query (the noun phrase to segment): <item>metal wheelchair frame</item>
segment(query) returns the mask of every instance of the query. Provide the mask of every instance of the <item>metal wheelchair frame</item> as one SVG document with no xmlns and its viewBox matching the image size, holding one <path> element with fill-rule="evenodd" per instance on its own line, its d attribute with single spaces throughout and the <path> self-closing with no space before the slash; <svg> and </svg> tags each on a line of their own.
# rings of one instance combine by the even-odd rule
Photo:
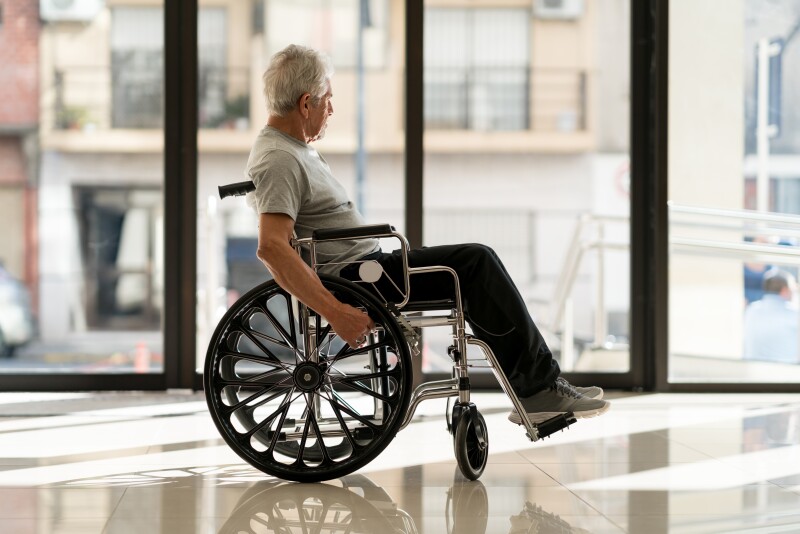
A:
<svg viewBox="0 0 800 534">
<path fill-rule="evenodd" d="M 453 269 L 443 266 L 433 266 L 412 268 L 408 266 L 408 252 L 410 247 L 406 238 L 392 228 L 390 232 L 369 233 L 356 237 L 352 237 L 352 229 L 342 229 L 351 233 L 343 237 L 335 237 L 295 239 L 292 244 L 299 254 L 303 246 L 309 246 L 312 267 L 315 271 L 321 266 L 317 265 L 315 246 L 319 243 L 341 240 L 396 238 L 401 244 L 401 256 L 404 274 L 404 292 L 402 301 L 398 303 L 387 303 L 391 311 L 396 314 L 399 323 L 406 333 L 410 344 L 414 344 L 415 332 L 411 329 L 416 328 L 451 326 L 454 344 L 450 351 L 454 360 L 453 379 L 427 382 L 418 385 L 413 391 L 409 407 L 400 429 L 405 428 L 411 421 L 419 404 L 427 399 L 458 397 L 458 403 L 465 405 L 470 404 L 469 369 L 470 365 L 467 356 L 467 345 L 473 345 L 481 349 L 488 365 L 504 392 L 510 399 L 514 407 L 520 414 L 530 440 L 535 441 L 550 434 L 547 430 L 558 431 L 549 427 L 539 429 L 550 421 L 536 425 L 530 421 L 519 399 L 501 368 L 491 348 L 484 342 L 466 333 L 466 328 L 459 281 L 457 274 Z M 454 306 L 448 315 L 434 316 L 405 316 L 401 313 L 410 301 L 410 283 L 411 275 L 428 273 L 443 272 L 450 274 L 453 278 L 455 290 Z M 383 227 L 383 225 L 364 227 L 367 232 L 372 228 Z"/>
</svg>

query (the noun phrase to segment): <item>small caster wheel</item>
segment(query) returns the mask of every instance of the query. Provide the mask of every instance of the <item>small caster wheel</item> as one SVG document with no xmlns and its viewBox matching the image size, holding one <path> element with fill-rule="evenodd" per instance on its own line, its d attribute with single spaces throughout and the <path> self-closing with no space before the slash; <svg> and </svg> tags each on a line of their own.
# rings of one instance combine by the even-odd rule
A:
<svg viewBox="0 0 800 534">
<path fill-rule="evenodd" d="M 464 410 L 457 425 L 454 440 L 455 457 L 460 470 L 464 477 L 470 480 L 477 480 L 483 472 L 488 461 L 489 449 L 489 444 L 487 428 L 484 418 L 477 410 Z M 479 434 L 483 439 L 479 439 Z"/>
</svg>

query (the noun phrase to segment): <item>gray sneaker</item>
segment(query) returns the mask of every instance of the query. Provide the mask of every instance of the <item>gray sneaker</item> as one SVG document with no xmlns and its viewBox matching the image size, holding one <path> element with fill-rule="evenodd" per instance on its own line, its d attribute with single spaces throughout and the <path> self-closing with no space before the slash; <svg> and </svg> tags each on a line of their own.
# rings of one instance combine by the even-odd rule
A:
<svg viewBox="0 0 800 534">
<path fill-rule="evenodd" d="M 565 380 L 557 381 L 551 387 L 529 397 L 519 399 L 526 411 L 528 417 L 534 425 L 571 411 L 576 418 L 587 418 L 604 414 L 611 406 L 607 401 L 587 397 L 581 394 Z M 522 419 L 517 411 L 513 410 L 508 418 L 513 423 L 521 425 Z"/>
<path fill-rule="evenodd" d="M 585 387 L 575 386 L 569 383 L 562 377 L 558 377 L 555 382 L 562 382 L 574 388 L 578 392 L 587 397 L 594 399 L 603 399 L 604 393 L 603 389 L 599 387 L 593 386 Z"/>
</svg>

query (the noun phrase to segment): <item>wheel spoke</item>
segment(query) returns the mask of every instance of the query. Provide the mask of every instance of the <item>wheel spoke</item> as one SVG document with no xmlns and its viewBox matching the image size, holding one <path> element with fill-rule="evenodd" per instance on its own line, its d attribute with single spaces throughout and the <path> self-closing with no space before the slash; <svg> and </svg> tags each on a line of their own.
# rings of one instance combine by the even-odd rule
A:
<svg viewBox="0 0 800 534">
<path fill-rule="evenodd" d="M 392 397 L 381 394 L 365 386 L 359 382 L 342 382 L 341 384 L 354 390 L 360 391 L 368 395 L 378 399 L 385 402 L 392 404 Z"/>
<path fill-rule="evenodd" d="M 329 398 L 328 400 L 332 406 L 337 406 L 340 410 L 354 418 L 374 430 L 380 430 L 380 426 L 373 423 L 366 418 L 359 414 L 355 411 L 344 405 L 337 402 L 335 399 Z"/>
<path fill-rule="evenodd" d="M 333 389 L 329 387 L 329 391 L 333 398 L 334 398 L 338 401 L 337 402 L 346 407 L 352 410 L 356 409 L 351 405 L 340 395 L 334 390 Z"/>
<path fill-rule="evenodd" d="M 361 375 L 350 375 L 338 377 L 331 377 L 330 385 L 339 384 L 357 390 L 395 406 L 396 401 L 393 402 L 393 397 L 382 394 L 362 383 L 363 381 L 381 378 L 392 378 L 399 379 L 402 374 L 400 367 L 396 367 L 390 370 Z"/>
<path fill-rule="evenodd" d="M 244 399 L 235 405 L 230 407 L 226 410 L 229 415 L 260 396 L 274 389 L 279 386 L 272 386 L 268 388 L 264 388 L 258 392 Z M 284 394 L 284 391 L 280 391 L 275 393 L 253 405 L 248 406 L 249 410 L 253 411 L 257 408 Z M 284 385 L 280 385 L 281 389 L 284 389 L 288 387 L 293 387 L 291 383 Z"/>
<path fill-rule="evenodd" d="M 293 349 L 297 351 L 298 349 L 296 341 L 284 328 L 267 307 L 267 301 L 265 301 L 264 306 L 257 302 L 256 306 L 268 319 L 273 326 L 289 345 Z M 289 301 L 284 297 L 287 307 L 289 322 L 292 326 L 289 328 L 293 331 L 294 316 L 290 306 L 288 304 Z"/>
<path fill-rule="evenodd" d="M 277 368 L 272 370 L 248 377 L 248 380 L 257 381 L 262 380 L 271 376 L 286 371 L 281 368 Z M 288 375 L 291 376 L 291 373 Z"/>
<path fill-rule="evenodd" d="M 366 353 L 370 351 L 379 349 L 383 347 L 388 347 L 392 348 L 392 344 L 385 340 L 376 343 L 355 348 L 350 347 L 347 343 L 336 355 L 333 359 L 328 362 L 332 365 L 341 360 L 357 355 Z"/>
<path fill-rule="evenodd" d="M 295 350 L 295 347 L 291 345 L 280 339 L 271 336 L 265 333 L 254 330 L 252 330 L 253 335 L 257 336 L 270 342 L 276 345 L 289 350 Z"/>
<path fill-rule="evenodd" d="M 366 380 L 377 378 L 392 377 L 398 377 L 401 373 L 399 366 L 392 369 L 363 375 L 351 375 L 331 377 L 331 384 L 346 382 L 350 382 Z"/>
<path fill-rule="evenodd" d="M 309 406 L 309 415 L 308 420 L 310 420 L 314 430 L 314 432 L 317 437 L 317 443 L 322 453 L 323 457 L 322 463 L 325 464 L 332 462 L 326 445 L 324 444 L 322 435 L 317 421 L 316 416 Z M 309 398 L 313 399 L 313 395 L 308 395 Z"/>
<path fill-rule="evenodd" d="M 275 370 L 270 372 L 243 379 L 237 379 L 233 380 L 227 379 L 223 379 L 219 380 L 217 385 L 222 387 L 231 386 L 247 387 L 256 386 L 263 386 L 273 388 L 282 386 L 286 384 L 288 379 L 291 379 L 292 375 L 291 373 L 281 379 L 279 382 L 269 383 L 260 382 L 259 380 L 268 377 L 264 375 L 270 375 L 275 374 Z M 283 371 L 283 369 L 279 369 L 278 371 Z"/>
<path fill-rule="evenodd" d="M 288 408 L 300 395 L 299 395 L 293 399 L 289 400 L 292 394 L 296 390 L 293 388 L 288 392 L 286 393 L 286 397 L 279 407 L 271 414 L 263 420 L 258 423 L 244 435 L 249 439 L 252 435 L 259 431 L 275 419 L 275 417 L 284 410 L 288 410 Z M 280 395 L 276 395 L 274 398 Z"/>
<path fill-rule="evenodd" d="M 251 330 L 253 334 L 279 346 L 290 350 L 294 350 L 293 346 L 285 341 L 285 340 L 274 337 L 266 333 L 255 330 Z M 247 322 L 259 313 L 264 313 L 263 307 L 255 303 L 252 307 L 242 314 L 242 324 L 247 324 Z M 270 322 L 272 324 L 271 319 Z"/>
<path fill-rule="evenodd" d="M 302 458 L 305 447 L 307 442 L 308 434 L 310 429 L 310 425 L 313 415 L 309 409 L 309 414 L 306 418 L 301 439 L 299 443 L 298 452 L 295 463 L 298 464 L 302 463 Z M 308 406 L 308 396 L 305 394 L 303 394 L 306 400 Z"/>
<path fill-rule="evenodd" d="M 353 450 L 355 450 L 357 446 L 348 426 L 347 425 L 342 416 L 341 411 L 335 403 L 331 402 L 330 398 L 320 395 L 323 399 L 327 400 L 333 411 L 345 435 Z"/>
<path fill-rule="evenodd" d="M 223 357 L 228 357 L 243 361 L 247 361 L 263 365 L 272 365 L 278 367 L 285 368 L 286 363 L 279 361 L 272 353 L 268 354 L 266 358 L 263 356 L 248 354 L 236 351 L 226 350 L 222 350 L 218 353 L 221 359 Z"/>
<path fill-rule="evenodd" d="M 277 443 L 280 435 L 280 431 L 283 427 L 290 405 L 291 404 L 285 404 L 283 409 L 279 420 L 276 426 L 276 430 L 273 434 L 272 438 L 268 447 L 267 451 L 274 459 L 274 450 Z"/>
<path fill-rule="evenodd" d="M 321 323 L 321 319 L 318 314 L 316 317 L 316 346 L 310 358 L 313 362 L 313 356 L 320 356 L 322 353 L 322 348 L 325 346 L 329 346 L 332 340 L 328 335 L 332 329 L 329 323 L 324 328 L 320 328 Z M 321 343 L 322 339 L 326 343 Z"/>
<path fill-rule="evenodd" d="M 282 367 L 289 372 L 289 364 L 284 363 L 278 358 L 259 340 L 254 336 L 252 332 L 242 327 L 241 332 L 245 334 L 254 344 L 268 356 L 270 360 L 274 360 L 278 365 Z"/>
</svg>

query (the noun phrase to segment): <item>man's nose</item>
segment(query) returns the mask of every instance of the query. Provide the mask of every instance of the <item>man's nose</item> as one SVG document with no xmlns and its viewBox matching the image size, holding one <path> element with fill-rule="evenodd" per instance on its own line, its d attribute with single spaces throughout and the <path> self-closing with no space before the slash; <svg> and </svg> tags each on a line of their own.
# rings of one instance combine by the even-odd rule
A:
<svg viewBox="0 0 800 534">
<path fill-rule="evenodd" d="M 328 115 L 332 115 L 334 111 L 333 104 L 329 102 L 329 106 Z"/>
</svg>

